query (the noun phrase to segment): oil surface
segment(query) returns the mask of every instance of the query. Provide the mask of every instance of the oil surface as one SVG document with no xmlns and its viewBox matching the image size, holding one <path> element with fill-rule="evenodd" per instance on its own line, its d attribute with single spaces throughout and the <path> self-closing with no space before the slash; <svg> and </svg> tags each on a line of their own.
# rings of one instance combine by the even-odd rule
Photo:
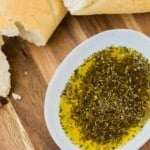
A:
<svg viewBox="0 0 150 150">
<path fill-rule="evenodd" d="M 78 92 L 78 95 L 82 94 L 83 86 L 85 83 L 86 85 L 84 78 L 89 70 L 94 66 L 97 60 L 96 61 L 96 56 L 101 54 L 101 52 L 97 52 L 84 61 L 84 63 L 79 66 L 74 72 L 74 73 L 69 80 L 64 90 L 61 95 L 60 106 L 60 113 L 59 111 L 60 118 L 60 122 L 64 131 L 73 143 L 79 147 L 84 150 L 110 150 L 115 149 L 125 144 L 137 134 L 143 127 L 146 122 L 150 117 L 150 99 L 146 100 L 146 107 L 144 113 L 144 114 L 137 123 L 124 129 L 126 130 L 123 135 L 119 136 L 119 139 L 115 141 L 114 139 L 105 141 L 99 141 L 91 139 L 88 137 L 86 140 L 86 136 L 83 136 L 83 127 L 78 124 L 77 121 L 79 120 L 73 119 L 77 116 L 73 116 L 72 112 L 73 112 L 74 107 L 75 109 L 79 107 L 79 102 L 77 94 Z M 108 56 L 111 57 L 120 62 L 128 55 L 134 53 L 136 54 L 137 52 L 131 49 L 127 49 L 126 47 L 109 47 L 101 51 L 104 51 L 102 52 L 109 51 L 110 55 Z M 146 93 L 150 93 L 150 89 L 148 88 Z M 148 80 L 150 83 L 150 78 L 148 75 Z M 87 129 L 86 128 L 85 133 Z M 117 134 L 116 137 L 118 137 Z M 81 87 L 82 84 L 82 89 Z"/>
</svg>

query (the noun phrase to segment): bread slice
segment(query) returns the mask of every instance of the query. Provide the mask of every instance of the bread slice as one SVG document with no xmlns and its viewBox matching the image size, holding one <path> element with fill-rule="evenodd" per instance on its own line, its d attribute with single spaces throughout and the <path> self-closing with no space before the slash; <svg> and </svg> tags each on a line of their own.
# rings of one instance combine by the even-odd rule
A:
<svg viewBox="0 0 150 150">
<path fill-rule="evenodd" d="M 37 45 L 37 46 L 41 46 L 45 45 L 49 38 L 52 34 L 67 12 L 67 11 L 64 6 L 63 1 L 63 0 L 13 0 L 0 0 L 0 14 L 7 20 L 9 20 L 9 24 L 16 27 L 17 28 L 19 32 L 19 36 L 28 41 Z M 5 34 L 5 31 L 4 33 L 1 34 Z"/>
<path fill-rule="evenodd" d="M 64 3 L 65 5 L 71 13 L 71 14 L 76 15 L 84 15 L 101 14 L 122 14 L 137 13 L 150 12 L 150 0 L 64 0 Z"/>
<path fill-rule="evenodd" d="M 7 97 L 10 91 L 11 85 L 10 80 L 9 65 L 7 59 L 5 55 L 1 50 L 0 48 L 0 96 L 3 97 Z M 4 42 L 3 41 L 2 37 L 0 35 L 0 47 L 2 46 Z"/>
</svg>

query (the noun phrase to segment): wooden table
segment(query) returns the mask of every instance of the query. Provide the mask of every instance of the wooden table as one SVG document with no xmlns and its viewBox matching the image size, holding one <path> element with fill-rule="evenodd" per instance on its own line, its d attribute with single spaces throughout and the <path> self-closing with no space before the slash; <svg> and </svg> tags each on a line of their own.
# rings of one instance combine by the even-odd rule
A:
<svg viewBox="0 0 150 150">
<path fill-rule="evenodd" d="M 23 97 L 21 101 L 12 101 L 6 106 L 0 110 L 0 150 L 57 150 L 59 149 L 55 144 L 49 134 L 44 120 L 44 97 L 46 92 L 47 86 L 53 75 L 56 69 L 70 51 L 83 41 L 95 34 L 101 32 L 105 30 L 116 28 L 128 28 L 137 30 L 142 32 L 150 36 L 150 13 L 146 14 L 128 15 L 101 15 L 97 16 L 77 17 L 67 15 L 57 29 L 45 47 L 37 47 L 24 41 L 19 38 L 5 38 L 6 43 L 3 49 L 7 56 L 11 67 L 12 79 L 12 89 L 11 91 L 19 94 Z M 144 150 L 150 150 L 150 141 L 141 149 Z"/>
</svg>

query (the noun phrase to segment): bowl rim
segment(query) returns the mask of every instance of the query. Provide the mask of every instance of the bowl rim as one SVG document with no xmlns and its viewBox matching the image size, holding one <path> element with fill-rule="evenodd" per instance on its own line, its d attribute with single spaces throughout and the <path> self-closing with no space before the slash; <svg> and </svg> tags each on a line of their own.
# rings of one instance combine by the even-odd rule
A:
<svg viewBox="0 0 150 150">
<path fill-rule="evenodd" d="M 150 38 L 142 33 L 139 32 L 134 30 L 128 29 L 112 29 L 110 30 L 104 31 L 93 36 L 84 41 L 76 47 L 69 53 L 56 70 L 48 86 L 45 98 L 44 109 L 44 116 L 46 124 L 46 125 L 51 136 L 54 141 L 61 149 L 66 150 L 68 149 L 68 148 L 67 144 L 69 145 L 69 150 L 70 149 L 70 145 L 72 150 L 77 150 L 78 148 L 77 146 L 71 143 L 71 142 L 65 134 L 63 135 L 64 136 L 62 137 L 69 141 L 66 141 L 64 144 L 64 140 L 60 137 L 59 133 L 56 133 L 54 129 L 57 124 L 55 125 L 53 125 L 53 121 L 55 120 L 50 119 L 50 112 L 52 113 L 58 110 L 55 108 L 51 106 L 51 111 L 50 108 L 51 100 L 50 99 L 52 95 L 52 92 L 54 88 L 56 89 L 55 84 L 59 78 L 59 76 L 61 76 L 64 74 L 61 74 L 64 68 L 72 58 L 80 54 L 81 52 L 80 48 L 81 50 L 84 46 L 86 49 L 89 44 L 88 43 L 94 44 L 92 42 L 96 40 L 97 39 L 102 40 L 103 38 L 103 36 L 107 36 L 111 35 L 112 41 L 113 43 L 113 36 L 118 35 L 134 35 L 135 37 L 143 39 L 143 41 L 145 41 L 149 47 L 150 49 Z M 150 140 L 150 135 L 146 135 L 145 137 L 145 134 L 148 130 L 150 133 L 150 121 L 147 121 L 149 122 L 145 125 L 143 133 L 143 135 L 141 131 L 139 134 L 142 134 L 142 138 L 137 138 L 136 142 L 133 141 L 133 139 L 130 141 L 131 145 L 135 145 L 136 143 L 136 149 L 140 148 L 142 145 L 146 143 L 149 138 Z M 130 148 L 130 145 L 128 148 L 126 145 L 120 148 L 123 150 L 124 149 L 126 150 Z M 54 117 L 56 117 L 57 121 L 59 120 L 59 116 L 58 115 Z M 98 51 L 97 49 L 92 50 L 92 54 L 93 53 L 96 51 L 94 50 Z M 59 122 L 58 128 L 61 128 L 61 126 Z M 66 144 L 66 142 L 70 142 L 69 143 Z M 59 103 L 55 104 L 58 105 L 59 105 Z M 70 74 L 68 78 L 69 78 L 71 74 Z M 62 130 L 63 133 L 63 129 L 59 129 Z M 150 56 L 147 57 L 150 58 Z M 78 63 L 81 64 L 81 63 L 82 62 Z M 62 88 L 61 91 L 63 90 Z M 66 136 L 65 138 L 64 135 Z"/>
</svg>

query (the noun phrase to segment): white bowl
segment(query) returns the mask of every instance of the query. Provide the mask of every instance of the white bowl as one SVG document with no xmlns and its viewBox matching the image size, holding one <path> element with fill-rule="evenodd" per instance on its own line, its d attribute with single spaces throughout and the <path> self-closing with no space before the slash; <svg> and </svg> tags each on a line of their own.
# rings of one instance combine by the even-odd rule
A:
<svg viewBox="0 0 150 150">
<path fill-rule="evenodd" d="M 83 64 L 83 60 L 89 56 L 93 53 L 98 51 L 108 46 L 114 45 L 115 46 L 124 46 L 139 50 L 145 57 L 150 58 L 150 40 L 147 36 L 136 31 L 125 29 L 115 29 L 113 30 L 109 30 L 96 35 L 82 43 L 73 50 L 65 59 L 58 68 L 49 84 L 46 95 L 45 102 L 45 109 L 44 107 L 45 114 L 45 118 L 48 129 L 52 137 L 58 146 L 63 150 L 78 150 L 79 148 L 71 142 L 69 138 L 66 135 L 61 127 L 61 125 L 59 119 L 59 109 L 60 95 L 62 91 L 65 87 L 65 85 L 73 72 L 82 62 Z M 139 134 L 125 145 L 119 149 L 126 150 L 136 150 L 138 149 L 145 143 L 150 139 L 150 121 L 147 122 L 147 123 Z"/>
</svg>

